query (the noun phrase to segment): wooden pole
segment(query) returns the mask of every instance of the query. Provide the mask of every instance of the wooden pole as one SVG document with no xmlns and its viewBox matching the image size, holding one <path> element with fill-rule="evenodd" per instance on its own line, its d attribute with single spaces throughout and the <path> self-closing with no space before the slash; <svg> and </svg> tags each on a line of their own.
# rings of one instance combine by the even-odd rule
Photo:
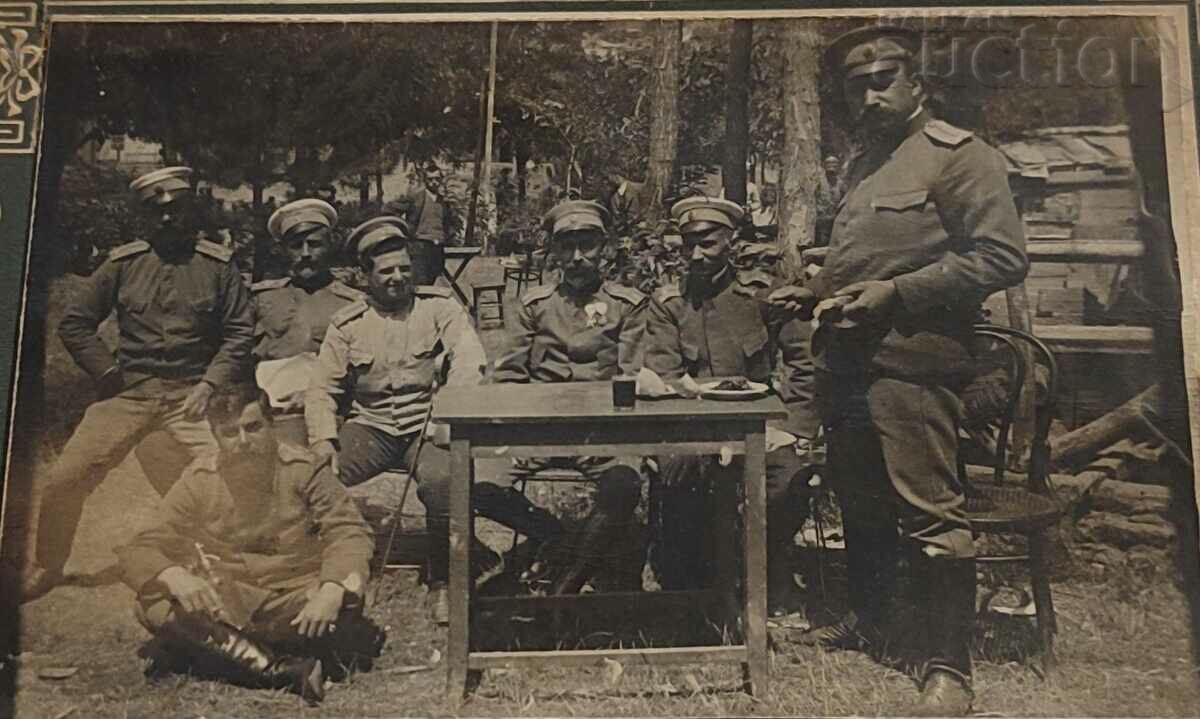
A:
<svg viewBox="0 0 1200 719">
<path fill-rule="evenodd" d="M 492 22 L 490 34 L 489 64 L 486 95 L 486 116 L 484 128 L 485 132 L 483 155 L 484 160 L 482 182 L 484 197 L 489 199 L 491 205 L 495 208 L 494 195 L 491 180 L 491 170 L 493 147 L 493 133 L 498 34 L 498 22 Z M 488 248 L 490 233 L 484 237 L 483 245 L 485 255 Z"/>
<path fill-rule="evenodd" d="M 482 162 L 485 140 L 485 130 L 484 126 L 487 121 L 486 104 L 486 78 L 481 80 L 480 97 L 480 125 L 474 160 L 474 169 L 470 195 L 467 223 L 464 242 L 466 246 L 474 246 L 474 233 L 478 204 L 478 196 L 480 187 L 482 167 Z"/>
</svg>

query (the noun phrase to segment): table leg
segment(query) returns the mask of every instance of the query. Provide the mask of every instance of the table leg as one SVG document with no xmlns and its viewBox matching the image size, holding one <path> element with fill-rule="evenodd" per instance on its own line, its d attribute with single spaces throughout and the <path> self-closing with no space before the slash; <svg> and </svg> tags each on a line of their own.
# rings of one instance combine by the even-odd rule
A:
<svg viewBox="0 0 1200 719">
<path fill-rule="evenodd" d="M 469 440 L 455 439 L 451 443 L 450 480 L 449 581 L 450 621 L 447 636 L 447 672 L 446 701 L 455 706 L 461 702 L 467 692 L 471 613 L 470 601 L 473 588 L 470 576 L 470 552 L 473 536 L 472 490 L 473 486 L 473 465 Z"/>
<path fill-rule="evenodd" d="M 745 435 L 744 485 L 745 497 L 744 523 L 745 573 L 744 582 L 745 592 L 744 630 L 749 659 L 746 676 L 749 693 L 763 698 L 768 690 L 768 654 L 766 620 L 767 612 L 766 539 L 765 432 L 760 430 Z"/>
</svg>

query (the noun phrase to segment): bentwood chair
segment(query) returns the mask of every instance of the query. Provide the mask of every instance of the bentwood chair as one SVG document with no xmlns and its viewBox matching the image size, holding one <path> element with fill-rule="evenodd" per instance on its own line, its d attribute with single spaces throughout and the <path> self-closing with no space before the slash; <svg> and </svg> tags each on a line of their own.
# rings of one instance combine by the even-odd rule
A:
<svg viewBox="0 0 1200 719">
<path fill-rule="evenodd" d="M 992 544 L 1010 548 L 1012 543 L 1003 541 L 986 543 L 988 551 L 975 559 L 982 564 L 1024 563 L 1030 577 L 1043 670 L 1047 675 L 1055 668 L 1054 639 L 1057 628 L 1047 562 L 1048 533 L 1062 519 L 1065 509 L 1053 492 L 1049 475 L 1049 429 L 1055 404 L 1057 371 L 1054 355 L 1043 342 L 1026 332 L 1003 326 L 977 325 L 974 333 L 976 365 L 975 377 L 960 394 L 964 409 L 963 431 L 968 437 L 959 450 L 958 467 L 966 498 L 966 512 L 976 535 L 997 535 L 1018 540 L 1016 551 L 991 551 Z M 1028 470 L 1023 482 L 1009 481 L 1010 447 L 1014 425 L 1023 399 L 1032 404 L 1034 414 Z M 990 481 L 970 482 L 967 471 L 968 455 L 973 450 L 980 453 L 991 466 Z"/>
</svg>

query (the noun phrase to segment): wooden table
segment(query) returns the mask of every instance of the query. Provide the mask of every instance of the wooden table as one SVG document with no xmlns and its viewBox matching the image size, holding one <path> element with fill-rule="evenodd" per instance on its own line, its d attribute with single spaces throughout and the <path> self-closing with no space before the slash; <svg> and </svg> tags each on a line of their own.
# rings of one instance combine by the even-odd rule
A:
<svg viewBox="0 0 1200 719">
<path fill-rule="evenodd" d="M 455 259 L 460 261 L 451 273 L 449 267 L 444 265 L 442 269 L 442 274 L 449 282 L 451 288 L 470 311 L 472 305 L 466 294 L 459 285 L 458 281 L 473 258 L 478 256 L 483 252 L 483 247 L 468 247 L 456 246 L 444 248 L 445 260 Z"/>
<path fill-rule="evenodd" d="M 578 382 L 537 384 L 504 384 L 467 388 L 446 387 L 434 397 L 433 420 L 447 423 L 451 429 L 450 555 L 450 619 L 447 654 L 447 700 L 457 704 L 468 690 L 468 678 L 487 668 L 522 665 L 598 665 L 603 658 L 638 664 L 720 662 L 741 664 L 747 690 L 762 697 L 769 682 L 766 627 L 765 432 L 767 420 L 786 418 L 784 406 L 775 395 L 751 401 L 729 402 L 693 399 L 638 400 L 635 410 L 614 410 L 610 382 Z M 475 458 L 494 456 L 504 446 L 513 457 L 619 456 L 675 454 L 715 455 L 724 447 L 745 456 L 743 479 L 745 495 L 743 605 L 737 608 L 733 586 L 722 591 L 743 619 L 744 643 L 736 645 L 557 651 L 472 651 L 471 625 L 475 610 L 469 553 L 475 531 L 471 500 Z M 605 595 L 579 595 L 568 597 L 523 597 L 556 605 L 590 602 Z M 634 595 L 637 602 L 670 599 L 679 592 L 647 592 Z M 717 559 L 728 568 L 729 555 Z"/>
</svg>

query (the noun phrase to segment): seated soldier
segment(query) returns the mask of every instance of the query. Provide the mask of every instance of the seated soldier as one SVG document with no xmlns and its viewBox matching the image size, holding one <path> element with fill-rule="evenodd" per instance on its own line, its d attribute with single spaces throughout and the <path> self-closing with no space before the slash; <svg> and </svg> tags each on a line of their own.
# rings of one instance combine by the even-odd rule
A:
<svg viewBox="0 0 1200 719">
<path fill-rule="evenodd" d="M 333 458 L 338 478 L 347 486 L 357 485 L 388 469 L 400 468 L 412 471 L 418 484 L 418 496 L 425 506 L 429 546 L 426 577 L 430 615 L 437 624 L 448 624 L 449 500 L 449 453 L 444 440 L 417 442 L 422 430 L 436 434 L 427 421 L 443 364 L 448 364 L 445 385 L 471 385 L 480 383 L 487 358 L 467 313 L 444 288 L 414 285 L 406 224 L 399 217 L 383 216 L 362 223 L 349 237 L 368 276 L 368 296 L 335 313 L 321 346 L 317 370 L 306 396 L 305 413 L 309 440 L 316 455 Z M 475 509 L 483 516 L 514 528 L 539 543 L 558 539 L 561 530 L 556 519 L 513 490 L 482 481 L 474 490 Z M 349 394 L 349 415 L 339 429 L 337 419 L 338 399 Z"/>
<path fill-rule="evenodd" d="M 220 453 L 194 462 L 163 499 L 158 520 L 116 551 L 125 582 L 137 592 L 137 618 L 158 640 L 159 655 L 149 670 L 197 671 L 264 688 L 287 688 L 315 703 L 323 700 L 325 671 L 340 672 L 345 668 L 368 669 L 383 647 L 384 633 L 362 615 L 362 592 L 368 577 L 372 542 L 367 527 L 340 484 L 334 479 L 329 462 L 275 438 L 267 405 L 256 388 L 248 384 L 225 388 L 211 398 L 207 415 Z"/>
<path fill-rule="evenodd" d="M 304 395 L 315 366 L 317 354 L 333 315 L 348 305 L 363 298 L 363 293 L 346 285 L 334 277 L 330 267 L 337 248 L 333 228 L 337 225 L 338 215 L 332 206 L 319 199 L 301 199 L 283 205 L 268 219 L 267 228 L 271 236 L 281 247 L 288 263 L 288 276 L 260 281 L 251 285 L 255 323 L 255 344 L 252 356 L 256 369 L 256 379 L 268 396 L 274 414 L 274 425 L 281 440 L 308 448 L 303 409 Z"/>
<path fill-rule="evenodd" d="M 659 292 L 646 311 L 643 364 L 669 382 L 689 374 L 693 378 L 740 377 L 760 383 L 770 383 L 778 349 L 783 355 L 786 380 L 778 387 L 793 419 L 787 429 L 809 439 L 816 430 L 806 386 L 811 378 L 807 326 L 795 321 L 783 325 L 771 319 L 761 294 L 770 288 L 768 279 L 760 272 L 739 273 L 731 262 L 731 244 L 744 212 L 730 201 L 700 197 L 676 202 L 671 213 L 679 224 L 688 270 L 681 287 L 668 287 Z M 708 585 L 714 579 L 709 569 L 716 542 L 729 541 L 734 527 L 712 527 L 714 481 L 723 473 L 741 476 L 740 458 L 723 466 L 716 456 L 678 456 L 661 457 L 659 461 L 661 482 L 654 492 L 659 528 L 654 555 L 656 570 L 665 589 L 689 589 Z M 769 604 L 774 615 L 786 612 L 791 604 L 792 574 L 789 562 L 791 541 L 807 516 L 808 492 L 803 475 L 805 468 L 785 431 L 769 430 L 766 462 Z"/>
<path fill-rule="evenodd" d="M 638 368 L 638 346 L 643 330 L 641 316 L 648 299 L 639 291 L 602 280 L 600 262 L 607 239 L 607 210 L 596 202 L 568 201 L 555 206 L 544 218 L 544 228 L 550 236 L 549 250 L 563 267 L 561 283 L 536 287 L 525 294 L 512 350 L 498 362 L 492 379 L 497 382 L 562 382 L 608 380 L 620 373 L 634 375 Z M 571 554 L 563 566 L 552 567 L 551 593 L 575 593 L 619 551 L 622 541 L 629 539 L 629 529 L 640 494 L 640 459 L 623 460 L 585 457 L 553 462 L 527 460 L 526 466 L 572 467 L 597 482 L 598 490 L 594 507 L 573 547 L 563 547 Z M 618 568 L 620 589 L 640 590 L 643 553 L 635 550 L 633 560 Z"/>
</svg>

